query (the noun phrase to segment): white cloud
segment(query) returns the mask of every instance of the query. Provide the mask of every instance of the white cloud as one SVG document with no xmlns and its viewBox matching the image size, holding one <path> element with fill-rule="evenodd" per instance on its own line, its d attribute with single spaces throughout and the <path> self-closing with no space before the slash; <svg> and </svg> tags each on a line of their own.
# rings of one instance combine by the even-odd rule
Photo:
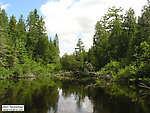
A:
<svg viewBox="0 0 150 113">
<path fill-rule="evenodd" d="M 45 21 L 47 28 L 47 33 L 53 35 L 57 34 L 59 35 L 61 56 L 65 53 L 71 53 L 73 52 L 77 42 L 77 38 L 80 33 L 83 37 L 82 39 L 86 48 L 87 49 L 91 47 L 94 33 L 94 27 L 97 21 L 106 13 L 107 13 L 108 8 L 113 6 L 120 7 L 124 8 L 126 11 L 131 7 L 135 10 L 136 14 L 136 15 L 140 15 L 141 10 L 143 5 L 144 6 L 147 2 L 147 0 L 106 0 L 79 0 L 60 0 L 56 2 L 57 1 L 48 0 L 48 2 L 42 5 L 40 9 L 40 10 L 45 17 Z"/>
<path fill-rule="evenodd" d="M 10 5 L 8 4 L 2 5 L 1 1 L 0 3 L 1 9 L 8 9 L 6 8 Z"/>
</svg>

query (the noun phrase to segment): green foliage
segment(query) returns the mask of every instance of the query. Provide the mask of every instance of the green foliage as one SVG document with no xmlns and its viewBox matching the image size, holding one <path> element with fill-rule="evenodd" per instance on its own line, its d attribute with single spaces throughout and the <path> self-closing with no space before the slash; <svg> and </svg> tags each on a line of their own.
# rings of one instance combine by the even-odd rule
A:
<svg viewBox="0 0 150 113">
<path fill-rule="evenodd" d="M 21 66 L 23 70 L 21 71 L 23 71 L 23 75 L 31 73 L 31 66 L 32 66 L 30 62 L 26 63 L 23 64 L 19 66 Z"/>
<path fill-rule="evenodd" d="M 102 19 L 97 22 L 95 28 L 95 34 L 93 38 L 93 46 L 89 51 L 89 59 L 90 63 L 94 64 L 95 68 L 100 70 L 101 73 L 105 75 L 111 74 L 112 75 L 112 79 L 110 80 L 121 82 L 125 82 L 129 83 L 130 81 L 135 82 L 147 80 L 149 80 L 150 74 L 149 76 L 150 70 L 150 48 L 149 21 L 150 15 L 149 17 L 150 9 L 150 3 L 148 0 L 148 4 L 144 6 L 141 17 L 138 18 L 138 23 L 135 16 L 134 10 L 131 8 L 127 11 L 125 15 L 122 14 L 122 10 L 121 8 L 117 9 L 115 7 L 109 8 L 108 13 L 103 16 Z"/>
<path fill-rule="evenodd" d="M 91 63 L 87 63 L 88 58 L 88 54 L 89 53 L 85 52 L 82 40 L 80 38 L 77 43 L 77 48 L 75 48 L 75 51 L 73 55 L 66 55 L 68 54 L 63 55 L 63 56 L 60 60 L 62 67 L 62 69 L 70 71 L 91 71 L 93 68 Z"/>
<path fill-rule="evenodd" d="M 65 54 L 60 60 L 60 61 L 62 65 L 62 69 L 70 71 L 74 71 L 79 68 L 81 67 L 81 62 L 80 62 L 76 60 L 76 56 L 74 55 L 69 55 Z"/>
<path fill-rule="evenodd" d="M 0 78 L 4 78 L 8 76 L 9 72 L 6 68 L 2 67 L 0 67 Z"/>
<path fill-rule="evenodd" d="M 8 72 L 5 77 L 14 76 L 25 76 L 31 74 L 37 75 L 38 76 L 43 75 L 47 75 L 54 72 L 54 71 L 58 71 L 61 69 L 61 65 L 59 61 L 59 46 L 58 35 L 56 35 L 56 37 L 53 41 L 49 40 L 49 39 L 46 33 L 45 23 L 43 17 L 39 16 L 36 9 L 32 12 L 30 12 L 28 17 L 27 20 L 23 20 L 23 15 L 21 15 L 18 21 L 16 20 L 14 15 L 11 16 L 8 23 L 8 18 L 6 12 L 5 14 L 5 10 L 0 11 L 0 64 L 0 68 L 5 72 L 0 75 L 4 77 L 4 73 Z"/>
<path fill-rule="evenodd" d="M 98 68 L 98 62 L 96 56 L 95 56 L 93 47 L 91 47 L 88 52 L 87 55 L 87 61 L 92 64 L 92 65 L 94 69 L 94 70 L 98 70 L 99 68 L 96 69 L 97 66 Z"/>
<path fill-rule="evenodd" d="M 149 24 L 150 16 L 150 3 L 148 0 L 148 4 L 144 6 L 141 16 L 139 17 L 137 22 L 133 9 L 131 8 L 127 11 L 125 15 L 122 14 L 123 9 L 114 7 L 108 9 L 108 13 L 103 16 L 95 25 L 95 33 L 93 37 L 93 45 L 87 53 L 84 49 L 83 43 L 81 39 L 78 40 L 77 45 L 75 52 L 71 55 L 66 54 L 60 59 L 59 52 L 59 39 L 57 33 L 52 41 L 46 33 L 46 29 L 45 24 L 43 17 L 40 17 L 36 9 L 30 12 L 27 20 L 24 20 L 22 14 L 17 23 L 14 15 L 11 16 L 8 23 L 8 18 L 4 9 L 0 13 L 0 68 L 2 72 L 0 76 L 4 77 L 12 75 L 17 76 L 22 76 L 28 74 L 33 74 L 38 76 L 47 75 L 51 73 L 60 71 L 61 69 L 69 71 L 78 71 L 87 72 L 96 70 L 101 70 L 102 73 L 106 75 L 111 75 L 113 81 L 145 81 L 149 80 L 150 66 L 150 34 L 149 30 L 150 22 Z"/>
<path fill-rule="evenodd" d="M 23 75 L 23 67 L 22 69 L 21 65 L 18 64 L 16 65 L 10 69 L 13 74 L 13 76 L 19 76 Z"/>
<path fill-rule="evenodd" d="M 116 77 L 112 79 L 114 79 L 116 81 L 126 82 L 134 80 L 135 77 L 136 79 L 136 75 L 137 69 L 135 66 L 131 65 L 127 66 L 124 67 L 126 68 L 123 68 L 119 69 L 119 70 Z"/>
<path fill-rule="evenodd" d="M 138 24 L 139 34 L 138 32 L 139 43 L 144 42 L 142 41 L 147 41 L 149 36 L 150 36 L 150 31 L 149 30 L 150 24 L 149 19 L 150 21 L 150 1 L 148 0 L 147 4 L 143 7 L 142 11 L 142 15 L 138 18 Z"/>
<path fill-rule="evenodd" d="M 55 69 L 54 69 L 56 72 L 61 70 L 62 68 L 62 66 L 60 62 L 59 62 L 55 64 Z"/>
<path fill-rule="evenodd" d="M 21 15 L 17 24 L 17 26 L 18 32 L 17 37 L 22 40 L 23 43 L 24 41 L 25 45 L 27 43 L 27 39 L 26 35 L 27 35 L 25 23 L 23 17 L 23 15 Z"/>
<path fill-rule="evenodd" d="M 7 63 L 8 63 L 7 60 L 9 56 L 9 52 L 8 48 L 9 48 L 7 41 L 7 34 L 6 30 L 7 32 L 8 19 L 7 14 L 6 16 L 5 10 L 2 10 L 0 13 L 0 66 L 8 66 Z"/>
<path fill-rule="evenodd" d="M 85 61 L 84 64 L 84 72 L 94 72 L 94 68 L 92 64 L 87 61 Z"/>
<path fill-rule="evenodd" d="M 139 47 L 137 46 L 136 50 L 133 56 L 136 57 L 137 61 L 141 61 L 150 62 L 150 47 L 149 42 L 143 41 L 145 42 L 141 42 Z"/>
<path fill-rule="evenodd" d="M 29 61 L 28 63 L 22 64 L 18 64 L 14 66 L 11 68 L 10 67 L 10 72 L 11 72 L 13 76 L 24 76 L 28 75 L 27 76 L 31 74 L 35 75 L 36 76 L 41 76 L 48 75 L 54 72 L 56 68 L 56 65 L 55 64 L 51 64 L 43 65 L 34 61 Z"/>
<path fill-rule="evenodd" d="M 80 37 L 77 44 L 77 48 L 75 48 L 75 51 L 76 55 L 80 55 L 82 52 L 83 50 L 84 52 L 84 48 L 83 43 Z"/>
<path fill-rule="evenodd" d="M 101 70 L 102 73 L 106 74 L 110 74 L 114 77 L 115 77 L 117 73 L 120 68 L 120 62 L 116 61 L 111 61 L 111 62 L 105 65 Z"/>
</svg>

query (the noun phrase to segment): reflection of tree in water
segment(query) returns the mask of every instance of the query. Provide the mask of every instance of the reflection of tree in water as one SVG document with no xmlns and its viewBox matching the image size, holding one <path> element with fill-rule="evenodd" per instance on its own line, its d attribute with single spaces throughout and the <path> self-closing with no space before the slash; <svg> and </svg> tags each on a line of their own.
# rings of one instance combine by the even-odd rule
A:
<svg viewBox="0 0 150 113">
<path fill-rule="evenodd" d="M 46 80 L 36 80 L 32 82 L 24 81 L 19 81 L 15 83 L 14 82 L 10 82 L 0 87 L 4 92 L 0 92 L 0 105 L 5 104 L 24 104 L 25 106 L 25 112 L 28 113 L 45 113 L 49 112 L 56 113 L 58 112 L 59 89 L 62 89 L 61 96 L 62 96 L 67 99 L 69 97 L 73 96 L 74 100 L 74 102 L 76 102 L 77 109 L 81 112 L 82 112 L 84 106 L 84 102 L 86 102 L 87 95 L 89 99 L 92 103 L 93 109 L 93 113 L 150 113 L 150 95 L 145 97 L 143 100 L 139 100 L 140 94 L 144 93 L 145 92 L 140 90 L 136 90 L 136 88 L 132 86 L 128 87 L 123 87 L 112 85 L 109 89 L 108 87 L 104 88 L 98 87 L 84 88 L 86 87 L 85 83 L 84 86 L 81 81 L 76 81 L 62 80 L 62 83 L 57 81 L 53 82 L 55 81 L 48 79 Z M 6 86 L 3 88 L 1 87 Z"/>
<path fill-rule="evenodd" d="M 66 80 L 62 82 L 62 96 L 65 98 L 67 98 L 71 96 L 72 95 L 73 95 L 75 96 L 76 104 L 79 111 L 82 107 L 82 105 L 86 96 L 87 96 L 87 89 L 86 91 L 85 86 L 84 86 L 78 81 L 74 81 Z"/>
<path fill-rule="evenodd" d="M 150 98 L 147 97 L 147 101 L 143 100 L 143 102 L 141 101 L 132 101 L 132 98 L 134 99 L 137 97 L 129 97 L 128 95 L 131 91 L 129 92 L 125 89 L 124 93 L 123 91 L 123 87 L 122 89 L 118 89 L 120 87 L 115 87 L 121 92 L 117 92 L 114 86 L 113 89 L 101 88 L 89 88 L 88 93 L 89 98 L 93 104 L 93 113 L 150 113 Z M 135 95 L 133 96 L 137 96 L 134 93 L 134 92 L 131 93 Z M 134 89 L 133 91 L 135 91 Z"/>
<path fill-rule="evenodd" d="M 57 112 L 58 108 L 58 103 L 59 95 L 58 91 L 56 87 L 46 88 L 48 87 L 44 87 L 42 88 L 38 91 L 35 92 L 33 96 L 32 94 L 32 100 L 33 104 L 31 106 L 35 107 L 36 108 L 36 112 L 39 113 L 47 113 L 48 110 L 52 111 L 51 110 L 55 113 Z"/>
<path fill-rule="evenodd" d="M 99 88 L 89 88 L 88 92 L 88 96 L 91 101 L 93 105 L 93 113 L 110 113 L 109 110 L 108 102 L 106 101 L 108 101 L 107 98 L 107 97 L 104 92 L 103 89 Z"/>
<path fill-rule="evenodd" d="M 81 110 L 83 102 L 84 102 L 85 97 L 82 97 L 82 95 L 75 95 L 76 105 L 77 103 L 78 110 Z"/>
<path fill-rule="evenodd" d="M 0 101 L 0 105 L 5 104 L 10 104 L 8 105 L 15 104 L 21 104 L 25 105 L 25 113 L 46 113 L 51 110 L 53 110 L 53 113 L 56 113 L 58 109 L 59 92 L 58 91 L 59 82 L 53 83 L 53 81 L 49 79 L 50 80 L 42 80 L 43 82 L 39 81 L 41 80 L 36 80 L 31 82 L 22 80 L 23 81 L 17 81 L 19 82 L 15 83 L 12 81 L 6 84 L 5 85 L 5 86 L 9 87 L 4 90 L 5 91 L 4 95 L 0 95 L 0 97 L 3 96 L 2 101 Z"/>
</svg>

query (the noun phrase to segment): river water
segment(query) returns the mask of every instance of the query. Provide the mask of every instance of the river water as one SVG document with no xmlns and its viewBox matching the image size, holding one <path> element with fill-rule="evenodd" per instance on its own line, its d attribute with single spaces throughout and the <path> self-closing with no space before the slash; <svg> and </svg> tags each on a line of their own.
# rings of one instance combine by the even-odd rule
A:
<svg viewBox="0 0 150 113">
<path fill-rule="evenodd" d="M 54 78 L 38 78 L 40 79 L 31 80 L 25 79 L 13 81 L 0 81 L 0 107 L 5 104 L 6 105 L 24 105 L 25 109 L 24 113 L 150 113 L 150 98 L 149 91 L 147 90 L 141 90 L 134 86 L 124 86 L 116 85 L 104 86 L 106 85 L 100 86 L 94 86 L 91 84 L 95 84 L 90 80 L 69 80 Z M 1 109 L 0 108 L 0 113 L 2 113 Z"/>
</svg>

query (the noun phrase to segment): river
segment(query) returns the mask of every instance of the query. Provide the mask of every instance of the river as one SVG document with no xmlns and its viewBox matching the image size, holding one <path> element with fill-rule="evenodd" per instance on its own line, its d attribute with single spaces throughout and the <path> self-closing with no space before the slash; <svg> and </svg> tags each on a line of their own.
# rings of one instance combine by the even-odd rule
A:
<svg viewBox="0 0 150 113">
<path fill-rule="evenodd" d="M 6 81 L 1 80 L 0 83 L 0 107 L 3 105 L 23 105 L 25 106 L 24 113 L 150 113 L 150 98 L 149 91 L 147 90 L 142 90 L 134 86 L 124 86 L 116 85 L 104 86 L 106 85 L 98 86 L 94 86 L 90 85 L 95 83 L 90 80 L 72 80 L 53 78 L 37 78 L 39 79 L 30 80 L 26 79 Z M 0 113 L 2 113 L 1 109 L 0 108 Z"/>
</svg>

